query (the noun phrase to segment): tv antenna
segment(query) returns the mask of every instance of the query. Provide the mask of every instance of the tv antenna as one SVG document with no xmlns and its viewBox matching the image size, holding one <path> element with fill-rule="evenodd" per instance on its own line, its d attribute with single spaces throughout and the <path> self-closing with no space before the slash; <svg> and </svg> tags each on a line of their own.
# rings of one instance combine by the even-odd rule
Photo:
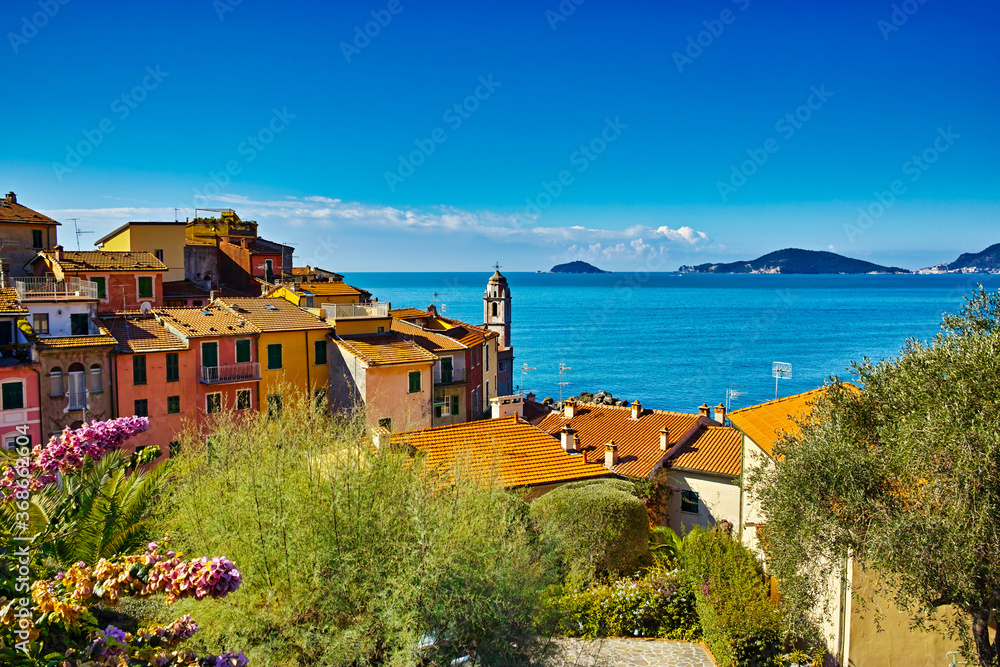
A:
<svg viewBox="0 0 1000 667">
<path fill-rule="evenodd" d="M 566 372 L 573 369 L 560 361 L 559 368 L 559 374 L 561 378 L 566 375 Z M 573 383 L 568 381 L 560 380 L 559 384 L 560 390 L 560 402 L 564 401 L 563 400 L 563 391 L 564 387 L 569 385 Z"/>
<path fill-rule="evenodd" d="M 91 234 L 95 232 L 88 230 L 80 230 L 78 226 L 78 218 L 70 218 L 74 223 L 74 228 L 77 241 L 77 248 L 79 252 L 81 250 L 80 245 L 80 237 L 85 234 Z"/>
<path fill-rule="evenodd" d="M 781 379 L 785 379 L 787 380 L 792 378 L 792 364 L 783 362 L 773 362 L 772 371 L 772 376 L 776 379 L 775 388 L 775 401 L 778 397 L 778 384 Z"/>
<path fill-rule="evenodd" d="M 523 363 L 521 370 L 521 382 L 519 386 L 519 390 L 523 393 L 524 389 L 524 384 L 525 376 L 528 371 L 538 370 L 536 368 L 527 366 L 527 363 Z"/>
<path fill-rule="evenodd" d="M 179 222 L 179 215 L 178 213 L 180 209 L 178 208 L 174 208 L 175 214 L 175 222 Z"/>
<path fill-rule="evenodd" d="M 727 387 L 726 394 L 726 409 L 727 413 L 730 412 L 733 400 L 745 396 L 748 392 L 739 390 L 743 388 L 741 386 L 735 386 L 731 387 Z"/>
</svg>

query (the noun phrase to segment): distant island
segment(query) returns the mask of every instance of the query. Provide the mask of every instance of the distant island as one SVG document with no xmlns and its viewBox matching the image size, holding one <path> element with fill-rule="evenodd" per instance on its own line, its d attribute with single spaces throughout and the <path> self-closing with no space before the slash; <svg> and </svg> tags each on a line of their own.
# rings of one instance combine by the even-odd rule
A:
<svg viewBox="0 0 1000 667">
<path fill-rule="evenodd" d="M 919 273 L 990 273 L 995 274 L 1000 273 L 1000 243 L 993 245 L 978 253 L 964 253 L 956 260 L 949 264 L 941 264 L 920 270 Z"/>
<path fill-rule="evenodd" d="M 610 271 L 606 271 L 598 268 L 584 261 L 575 261 L 567 263 L 560 264 L 553 267 L 549 272 L 554 273 L 593 274 L 601 274 L 610 273 Z"/>
<path fill-rule="evenodd" d="M 792 248 L 772 252 L 754 260 L 714 264 L 708 263 L 695 266 L 680 266 L 679 273 L 709 273 L 732 274 L 761 273 L 784 274 L 910 274 L 909 270 L 897 267 L 887 267 L 825 251 L 812 251 Z"/>
</svg>

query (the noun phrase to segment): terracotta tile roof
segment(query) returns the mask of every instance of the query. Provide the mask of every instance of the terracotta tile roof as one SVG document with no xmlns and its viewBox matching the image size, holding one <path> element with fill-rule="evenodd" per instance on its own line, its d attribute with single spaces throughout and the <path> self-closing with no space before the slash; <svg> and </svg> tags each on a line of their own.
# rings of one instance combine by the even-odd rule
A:
<svg viewBox="0 0 1000 667">
<path fill-rule="evenodd" d="M 741 465 L 742 443 L 742 433 L 735 428 L 724 426 L 702 426 L 696 435 L 680 446 L 676 452 L 672 454 L 668 462 L 669 467 L 706 472 L 733 477 L 739 476 Z"/>
<path fill-rule="evenodd" d="M 369 366 L 378 366 L 423 363 L 433 363 L 438 357 L 395 333 L 390 332 L 381 334 L 348 335 L 333 338 L 337 344 L 354 356 L 360 358 Z"/>
<path fill-rule="evenodd" d="M 156 315 L 167 325 L 172 327 L 185 338 L 212 337 L 243 334 L 247 335 L 261 333 L 258 328 L 249 322 L 217 305 L 213 305 L 203 308 L 164 308 L 155 310 Z"/>
<path fill-rule="evenodd" d="M 97 322 L 98 334 L 87 336 L 43 337 L 36 338 L 35 343 L 36 347 L 40 350 L 51 349 L 59 349 L 102 346 L 111 346 L 116 345 L 116 341 L 107 328 L 101 322 Z"/>
<path fill-rule="evenodd" d="M 0 222 L 6 223 L 11 222 L 52 225 L 61 225 L 58 222 L 15 201 L 11 201 L 8 195 L 8 198 L 0 197 Z"/>
<path fill-rule="evenodd" d="M 153 316 L 130 316 L 128 317 L 105 318 L 104 322 L 118 343 L 118 349 L 124 353 L 141 353 L 154 351 L 179 350 L 188 350 L 187 344 L 171 332 Z"/>
<path fill-rule="evenodd" d="M 593 457 L 598 456 L 603 459 L 606 444 L 613 441 L 618 445 L 618 464 L 614 471 L 626 476 L 641 478 L 649 476 L 668 453 L 660 449 L 660 429 L 668 429 L 668 450 L 681 441 L 684 435 L 700 423 L 711 425 L 716 423 L 706 419 L 702 421 L 699 415 L 652 410 L 643 410 L 638 420 L 631 419 L 631 408 L 579 403 L 573 418 L 567 419 L 561 410 L 550 413 L 537 425 L 540 429 L 557 437 L 565 425 L 575 429 L 580 439 L 581 447 Z"/>
<path fill-rule="evenodd" d="M 216 303 L 224 305 L 228 310 L 245 319 L 255 326 L 262 332 L 291 331 L 299 331 L 319 329 L 332 329 L 331 325 L 284 299 L 252 298 L 226 298 L 218 299 Z"/>
<path fill-rule="evenodd" d="M 507 418 L 477 421 L 392 435 L 392 443 L 406 443 L 427 457 L 425 462 L 431 469 L 446 470 L 452 475 L 455 465 L 466 466 L 468 474 L 498 479 L 502 485 L 508 488 L 535 486 L 608 476 L 612 474 L 603 464 L 603 453 L 599 463 L 584 463 L 583 456 L 565 453 L 556 439 L 515 416 Z"/>
<path fill-rule="evenodd" d="M 774 445 L 785 433 L 794 434 L 798 432 L 799 428 L 795 420 L 806 416 L 811 412 L 813 403 L 819 398 L 826 389 L 821 388 L 734 411 L 729 414 L 729 421 L 772 457 Z"/>
<path fill-rule="evenodd" d="M 345 283 L 341 282 L 332 282 L 308 283 L 304 282 L 294 286 L 297 291 L 307 291 L 317 296 L 353 296 L 370 295 L 370 293 Z"/>
<path fill-rule="evenodd" d="M 425 330 L 417 326 L 401 320 L 393 319 L 391 323 L 391 330 L 414 342 L 418 345 L 431 352 L 460 351 L 467 349 L 465 345 L 436 331 Z"/>
<path fill-rule="evenodd" d="M 147 272 L 166 271 L 168 267 L 151 253 L 147 251 L 63 251 L 63 256 L 60 260 L 55 252 L 42 253 L 47 259 L 60 266 L 62 270 L 69 273 L 84 272 L 116 272 L 120 271 L 129 272 Z"/>
<path fill-rule="evenodd" d="M 12 287 L 0 288 L 0 313 L 5 314 L 25 314 L 29 311 L 20 304 L 17 290 Z"/>
<path fill-rule="evenodd" d="M 94 245 L 99 247 L 122 232 L 133 226 L 175 226 L 186 227 L 187 222 L 167 221 L 129 221 L 94 242 Z"/>
<path fill-rule="evenodd" d="M 389 310 L 391 316 L 398 319 L 410 319 L 429 318 L 432 316 L 427 311 L 416 308 L 400 308 L 396 309 Z"/>
<path fill-rule="evenodd" d="M 525 400 L 523 406 L 523 413 L 524 419 L 533 424 L 537 424 L 554 410 L 551 407 L 538 402 Z"/>
</svg>

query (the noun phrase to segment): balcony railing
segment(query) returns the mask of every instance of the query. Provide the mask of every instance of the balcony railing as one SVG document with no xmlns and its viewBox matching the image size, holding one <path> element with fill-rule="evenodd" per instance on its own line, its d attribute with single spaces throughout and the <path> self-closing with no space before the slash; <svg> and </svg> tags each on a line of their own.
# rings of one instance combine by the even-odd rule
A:
<svg viewBox="0 0 1000 667">
<path fill-rule="evenodd" d="M 464 382 L 466 378 L 466 369 L 462 368 L 449 370 L 441 369 L 436 369 L 434 373 L 434 380 L 435 384 L 447 384 Z"/>
<path fill-rule="evenodd" d="M 56 300 L 87 299 L 98 299 L 98 286 L 95 282 L 74 277 L 68 277 L 60 282 L 52 277 L 24 277 L 15 280 L 15 287 L 21 300 L 41 300 L 45 301 Z"/>
<path fill-rule="evenodd" d="M 388 317 L 388 303 L 369 303 L 367 304 L 333 304 L 329 307 L 328 316 L 335 320 L 346 319 L 381 318 Z"/>
<path fill-rule="evenodd" d="M 14 365 L 32 363 L 31 344 L 10 344 L 8 345 L 0 345 L 0 366 L 10 366 Z"/>
<path fill-rule="evenodd" d="M 201 372 L 201 382 L 205 384 L 214 384 L 251 381 L 260 380 L 260 366 L 259 362 L 245 362 L 234 364 L 209 367 L 202 367 Z"/>
<path fill-rule="evenodd" d="M 83 410 L 87 409 L 87 402 L 88 392 L 84 391 L 79 392 L 67 392 L 66 395 L 68 402 L 67 410 Z"/>
</svg>

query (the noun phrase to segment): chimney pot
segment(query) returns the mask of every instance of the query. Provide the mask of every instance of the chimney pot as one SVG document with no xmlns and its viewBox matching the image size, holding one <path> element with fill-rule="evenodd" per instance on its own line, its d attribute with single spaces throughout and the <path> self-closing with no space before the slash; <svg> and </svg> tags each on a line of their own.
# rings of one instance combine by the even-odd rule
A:
<svg viewBox="0 0 1000 667">
<path fill-rule="evenodd" d="M 7 194 L 6 198 L 9 204 L 16 204 L 17 202 L 15 193 L 13 191 L 9 191 Z"/>
<path fill-rule="evenodd" d="M 574 451 L 574 438 L 576 431 L 567 425 L 562 428 L 560 438 L 562 448 L 567 452 Z"/>
<path fill-rule="evenodd" d="M 664 452 L 669 448 L 669 430 L 665 428 L 660 430 L 660 450 Z"/>
<path fill-rule="evenodd" d="M 707 403 L 703 403 L 699 408 L 699 415 L 706 417 L 711 417 L 711 410 Z"/>
<path fill-rule="evenodd" d="M 566 401 L 564 404 L 564 416 L 568 419 L 572 419 L 575 415 L 576 407 L 576 403 L 572 401 Z"/>
<path fill-rule="evenodd" d="M 724 404 L 720 402 L 715 408 L 715 420 L 724 426 L 726 423 L 726 408 Z"/>
<path fill-rule="evenodd" d="M 580 436 L 577 434 L 573 434 L 573 450 L 579 452 L 583 453 Z M 585 458 L 583 462 L 586 462 Z"/>
<path fill-rule="evenodd" d="M 631 405 L 631 419 L 639 419 L 642 411 L 641 403 L 636 399 Z"/>
<path fill-rule="evenodd" d="M 606 444 L 605 455 L 605 467 L 612 468 L 618 463 L 618 445 L 613 441 Z"/>
</svg>

